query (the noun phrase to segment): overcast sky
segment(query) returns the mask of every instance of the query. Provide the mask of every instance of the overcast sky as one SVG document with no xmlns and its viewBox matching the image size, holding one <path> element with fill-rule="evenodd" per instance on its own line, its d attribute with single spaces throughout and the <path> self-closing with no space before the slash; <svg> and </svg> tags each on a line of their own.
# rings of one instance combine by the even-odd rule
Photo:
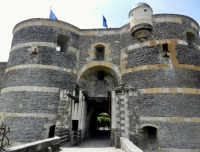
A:
<svg viewBox="0 0 200 152">
<path fill-rule="evenodd" d="M 81 29 L 98 28 L 102 28 L 102 12 L 106 18 L 109 26 L 113 28 L 120 27 L 129 22 L 128 14 L 131 9 L 136 3 L 140 2 L 144 2 L 148 4 L 152 7 L 154 14 L 171 13 L 169 14 L 180 14 L 188 16 L 194 19 L 200 24 L 200 0 L 142 0 L 144 1 L 138 0 L 6 0 L 2 0 L 0 4 L 0 10 L 1 18 L 0 31 L 1 35 L 0 38 L 1 48 L 0 61 L 8 61 L 12 38 L 12 31 L 15 25 L 20 22 L 27 19 L 34 18 L 49 18 L 50 6 L 58 19 L 67 22 L 76 26 Z"/>
</svg>

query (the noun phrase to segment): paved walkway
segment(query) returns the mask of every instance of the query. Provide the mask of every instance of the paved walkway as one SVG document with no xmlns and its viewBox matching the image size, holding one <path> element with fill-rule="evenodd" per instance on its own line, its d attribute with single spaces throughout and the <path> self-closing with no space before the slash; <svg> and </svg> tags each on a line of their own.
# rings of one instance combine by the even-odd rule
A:
<svg viewBox="0 0 200 152">
<path fill-rule="evenodd" d="M 122 152 L 121 150 L 114 147 L 110 147 L 110 143 L 108 142 L 110 142 L 108 137 L 97 137 L 95 138 L 87 138 L 83 141 L 76 145 L 72 147 L 69 147 L 68 144 L 62 145 L 61 146 L 60 151 L 58 152 Z"/>
</svg>

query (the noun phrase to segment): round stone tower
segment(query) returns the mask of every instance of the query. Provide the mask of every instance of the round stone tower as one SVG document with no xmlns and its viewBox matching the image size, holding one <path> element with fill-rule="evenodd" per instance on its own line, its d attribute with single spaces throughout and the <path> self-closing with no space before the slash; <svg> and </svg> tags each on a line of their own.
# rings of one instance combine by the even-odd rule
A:
<svg viewBox="0 0 200 152">
<path fill-rule="evenodd" d="M 153 25 L 152 20 L 153 11 L 151 7 L 147 4 L 145 3 L 141 3 L 141 2 L 134 5 L 134 6 L 129 13 L 130 23 L 130 27 L 132 36 L 136 37 L 138 41 L 143 42 L 149 39 L 150 35 L 150 31 L 151 32 L 153 27 L 151 26 Z"/>
<path fill-rule="evenodd" d="M 178 149 L 195 149 L 199 150 L 200 146 L 198 145 L 196 140 L 199 139 L 200 135 L 195 133 L 200 131 L 200 102 L 199 104 L 200 96 L 199 90 L 200 88 L 200 64 L 199 60 L 200 56 L 199 43 L 199 26 L 197 22 L 191 18 L 187 16 L 175 14 L 158 14 L 152 15 L 152 11 L 151 7 L 143 3 L 137 3 L 129 13 L 131 33 L 134 37 L 133 40 L 138 39 L 136 43 L 131 42 L 123 49 L 122 54 L 122 82 L 135 87 L 139 90 L 140 94 L 139 93 L 140 100 L 134 98 L 129 100 L 128 108 L 130 112 L 129 116 L 131 124 L 130 125 L 130 140 L 137 144 L 141 149 L 146 150 L 145 147 L 158 148 L 162 151 L 170 151 L 169 147 L 175 150 Z M 152 141 L 153 145 L 148 141 Z"/>
<path fill-rule="evenodd" d="M 12 132 L 11 137 L 12 146 L 52 137 L 55 129 L 58 110 L 59 90 L 64 88 L 64 89 L 75 86 L 77 75 L 76 76 L 77 57 L 78 41 L 79 37 L 77 28 L 64 22 L 45 19 L 29 19 L 18 24 L 14 27 L 12 44 L 5 77 L 5 83 L 1 93 L 0 106 L 1 104 L 1 112 L 5 113 L 1 117 L 1 122 L 5 124 L 10 124 Z"/>
</svg>

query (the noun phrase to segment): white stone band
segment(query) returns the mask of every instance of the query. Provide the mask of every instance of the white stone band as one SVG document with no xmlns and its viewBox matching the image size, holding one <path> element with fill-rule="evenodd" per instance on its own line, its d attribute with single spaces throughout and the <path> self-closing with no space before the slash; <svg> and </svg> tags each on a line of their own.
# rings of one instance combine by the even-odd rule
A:
<svg viewBox="0 0 200 152">
<path fill-rule="evenodd" d="M 199 123 L 200 122 L 200 118 L 191 118 L 177 117 L 140 117 L 140 121 L 150 121 L 154 122 L 154 121 L 169 122 L 198 122 Z"/>
<path fill-rule="evenodd" d="M 128 46 L 128 50 L 138 49 L 139 48 L 147 46 L 151 46 L 151 42 L 149 41 L 147 41 L 143 43 L 137 43 L 133 45 Z M 155 39 L 156 45 L 161 44 L 163 44 L 160 42 L 169 43 L 170 43 L 170 39 L 166 39 L 162 40 L 156 40 Z M 183 40 L 181 40 L 177 39 L 178 43 L 176 44 L 188 45 L 188 43 Z"/>
<path fill-rule="evenodd" d="M 28 42 L 26 43 L 18 44 L 13 46 L 10 51 L 11 52 L 16 49 L 24 47 L 29 47 L 36 46 L 34 47 L 41 46 L 45 46 L 49 47 L 56 48 L 56 44 L 55 43 L 43 42 Z"/>
<path fill-rule="evenodd" d="M 36 64 L 27 64 L 25 65 L 19 65 L 11 67 L 7 69 L 6 69 L 5 73 L 9 72 L 8 71 L 20 69 L 31 68 L 38 68 L 42 69 L 55 70 L 62 71 L 70 73 L 73 73 L 75 74 L 78 73 L 74 70 L 69 69 L 61 67 L 48 65 Z"/>
<path fill-rule="evenodd" d="M 4 88 L 1 90 L 1 94 L 11 92 L 18 92 L 22 91 L 33 92 L 46 92 L 55 93 L 59 93 L 60 88 L 59 90 L 59 88 L 50 87 L 46 87 L 30 86 L 13 86 L 15 87 L 10 87 Z"/>
</svg>

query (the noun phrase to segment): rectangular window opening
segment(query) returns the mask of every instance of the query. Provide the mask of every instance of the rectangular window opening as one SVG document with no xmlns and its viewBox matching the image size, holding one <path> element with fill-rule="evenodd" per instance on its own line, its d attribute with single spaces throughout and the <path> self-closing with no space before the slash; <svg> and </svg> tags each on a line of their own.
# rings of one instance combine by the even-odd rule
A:
<svg viewBox="0 0 200 152">
<path fill-rule="evenodd" d="M 73 131 L 77 131 L 78 129 L 78 122 L 80 121 L 76 120 L 72 120 L 72 129 Z"/>
<path fill-rule="evenodd" d="M 104 71 L 99 71 L 98 70 L 97 75 L 98 80 L 104 80 Z"/>
<path fill-rule="evenodd" d="M 96 50 L 96 59 L 99 60 L 104 60 L 104 47 L 97 47 Z"/>
<path fill-rule="evenodd" d="M 168 52 L 168 44 L 162 44 L 163 50 L 163 52 Z"/>
</svg>

